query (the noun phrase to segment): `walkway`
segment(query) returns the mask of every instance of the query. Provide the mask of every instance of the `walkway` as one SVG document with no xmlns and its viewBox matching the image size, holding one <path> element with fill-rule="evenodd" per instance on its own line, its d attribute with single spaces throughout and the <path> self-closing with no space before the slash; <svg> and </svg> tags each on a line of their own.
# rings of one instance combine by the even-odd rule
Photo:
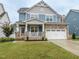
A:
<svg viewBox="0 0 79 59">
<path fill-rule="evenodd" d="M 65 49 L 78 56 L 79 56 L 79 41 L 66 40 L 49 40 L 49 42 L 52 42 L 57 45 Z"/>
</svg>

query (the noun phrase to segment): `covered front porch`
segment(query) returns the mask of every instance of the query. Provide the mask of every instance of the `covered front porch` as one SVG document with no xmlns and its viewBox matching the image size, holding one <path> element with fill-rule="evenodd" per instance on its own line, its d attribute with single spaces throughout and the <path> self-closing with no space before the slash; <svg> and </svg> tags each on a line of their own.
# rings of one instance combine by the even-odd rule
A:
<svg viewBox="0 0 79 59">
<path fill-rule="evenodd" d="M 30 40 L 39 40 L 43 38 L 44 37 L 45 37 L 44 24 L 45 23 L 39 22 L 38 23 L 36 22 L 34 23 L 33 21 L 31 22 L 32 21 L 28 22 L 30 21 L 22 23 L 17 23 L 16 26 L 17 24 L 16 29 L 15 35 L 17 39 L 21 39 L 24 40 L 22 39 L 27 40 L 28 37 L 29 39 Z M 36 21 L 35 19 L 34 21 Z"/>
</svg>

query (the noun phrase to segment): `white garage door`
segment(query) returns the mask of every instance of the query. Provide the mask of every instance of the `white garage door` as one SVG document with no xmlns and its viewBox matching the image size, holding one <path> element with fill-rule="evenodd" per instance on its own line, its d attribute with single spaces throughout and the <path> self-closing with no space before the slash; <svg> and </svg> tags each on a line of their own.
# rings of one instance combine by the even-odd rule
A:
<svg viewBox="0 0 79 59">
<path fill-rule="evenodd" d="M 47 39 L 67 39 L 66 31 L 63 29 L 55 29 L 51 30 L 53 29 L 50 29 L 46 30 L 46 35 Z"/>
</svg>

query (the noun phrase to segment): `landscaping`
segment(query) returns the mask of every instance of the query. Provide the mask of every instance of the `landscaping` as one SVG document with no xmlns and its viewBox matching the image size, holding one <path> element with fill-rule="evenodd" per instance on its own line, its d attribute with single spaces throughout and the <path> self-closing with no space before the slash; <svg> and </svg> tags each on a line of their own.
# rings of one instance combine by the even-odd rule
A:
<svg viewBox="0 0 79 59">
<path fill-rule="evenodd" d="M 0 42 L 4 42 L 15 41 L 15 39 L 13 38 L 9 38 L 5 37 L 7 38 L 0 38 Z"/>
<path fill-rule="evenodd" d="M 0 59 L 79 59 L 79 57 L 71 53 L 56 45 L 50 42 L 46 41 L 20 41 L 16 42 L 6 42 L 0 43 Z"/>
<path fill-rule="evenodd" d="M 79 36 L 76 36 L 74 32 L 72 35 L 72 39 L 75 40 L 79 40 Z"/>
</svg>

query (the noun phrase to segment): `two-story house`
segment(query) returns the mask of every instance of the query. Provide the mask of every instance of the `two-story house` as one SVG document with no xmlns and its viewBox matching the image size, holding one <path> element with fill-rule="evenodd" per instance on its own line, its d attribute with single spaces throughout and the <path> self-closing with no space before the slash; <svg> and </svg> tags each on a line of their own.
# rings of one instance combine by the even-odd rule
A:
<svg viewBox="0 0 79 59">
<path fill-rule="evenodd" d="M 29 8 L 21 8 L 18 10 L 19 16 L 19 20 L 20 21 L 16 22 L 16 29 L 15 34 L 16 38 L 21 39 L 22 39 L 22 38 L 27 40 L 27 36 L 29 39 L 30 40 L 39 40 L 43 38 L 43 37 L 49 39 L 49 40 L 54 39 L 67 39 L 68 35 L 67 36 L 68 33 L 67 28 L 67 24 L 66 24 L 63 16 L 59 14 L 55 11 L 47 4 L 43 1 L 40 1 L 40 2 Z"/>
</svg>

